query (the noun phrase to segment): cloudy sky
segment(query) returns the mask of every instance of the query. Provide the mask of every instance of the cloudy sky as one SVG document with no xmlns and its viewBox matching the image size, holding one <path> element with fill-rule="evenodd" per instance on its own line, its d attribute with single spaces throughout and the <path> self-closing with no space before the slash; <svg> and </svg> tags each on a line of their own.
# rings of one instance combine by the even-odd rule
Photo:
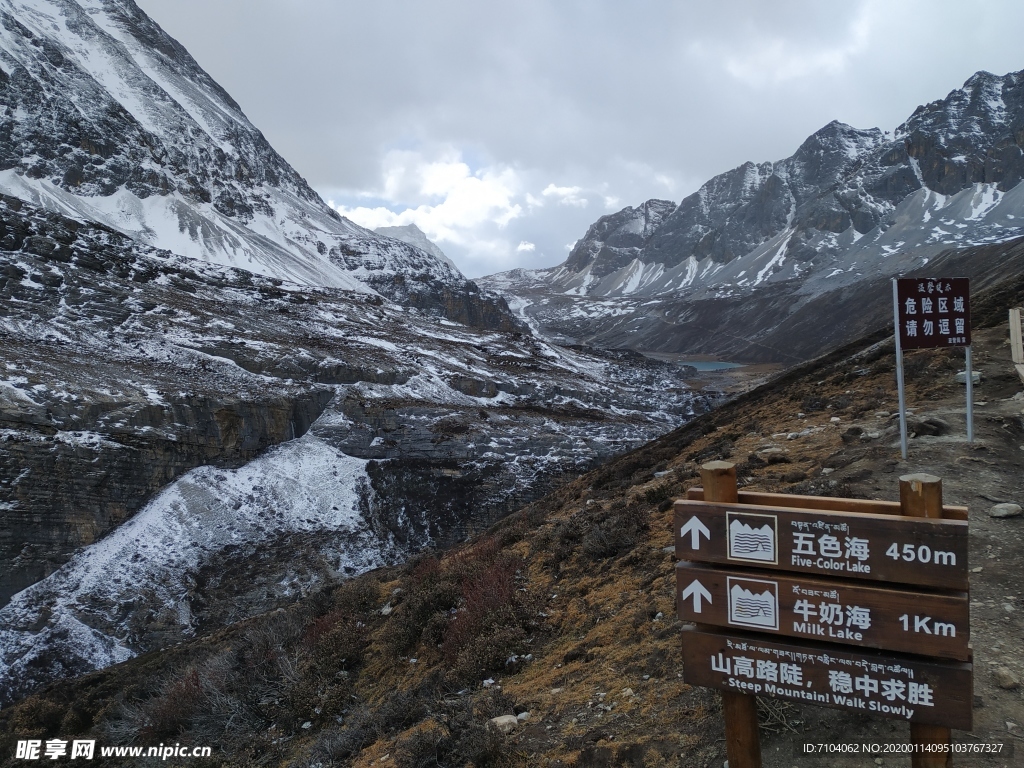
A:
<svg viewBox="0 0 1024 768">
<path fill-rule="evenodd" d="M 338 210 L 366 227 L 416 223 L 471 277 L 513 268 L 557 265 L 596 218 L 653 197 L 679 201 L 711 177 L 747 161 L 779 160 L 792 154 L 805 137 L 832 120 L 892 131 L 920 104 L 943 97 L 979 69 L 999 74 L 1024 69 L 1024 4 L 1016 0 L 853 0 L 844 3 L 792 0 L 718 0 L 714 2 L 555 0 L 500 3 L 459 0 L 137 0 L 234 98 L 280 153 Z"/>
</svg>

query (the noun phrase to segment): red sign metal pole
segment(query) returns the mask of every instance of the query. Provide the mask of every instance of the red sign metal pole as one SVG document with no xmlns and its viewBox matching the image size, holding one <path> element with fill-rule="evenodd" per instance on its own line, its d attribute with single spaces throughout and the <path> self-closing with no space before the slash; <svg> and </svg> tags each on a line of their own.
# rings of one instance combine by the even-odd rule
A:
<svg viewBox="0 0 1024 768">
<path fill-rule="evenodd" d="M 908 459 L 908 441 L 905 396 L 905 390 L 899 307 L 899 302 L 897 286 L 897 279 L 893 278 L 892 282 L 894 315 L 894 323 L 896 358 L 896 370 L 897 376 L 901 442 L 901 453 L 904 460 Z"/>
<path fill-rule="evenodd" d="M 973 442 L 973 384 L 971 358 L 970 283 L 968 278 L 893 278 L 895 338 L 897 361 L 897 375 L 900 399 L 901 445 L 903 459 L 907 459 L 907 434 L 902 355 L 904 349 L 919 349 L 961 346 L 966 348 L 967 433 L 969 442 Z"/>
<path fill-rule="evenodd" d="M 973 382 L 972 359 L 972 349 L 969 344 L 965 349 L 966 389 L 966 402 L 967 432 L 968 442 L 973 444 Z"/>
</svg>

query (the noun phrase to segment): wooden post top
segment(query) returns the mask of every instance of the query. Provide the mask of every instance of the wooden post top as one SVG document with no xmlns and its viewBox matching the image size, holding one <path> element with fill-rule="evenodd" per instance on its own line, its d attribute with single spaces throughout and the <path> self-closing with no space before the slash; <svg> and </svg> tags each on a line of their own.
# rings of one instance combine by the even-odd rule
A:
<svg viewBox="0 0 1024 768">
<path fill-rule="evenodd" d="M 942 491 L 942 482 L 939 477 L 924 473 L 916 473 L 901 476 L 899 480 L 900 490 L 900 500 L 902 513 L 907 516 L 931 518 L 943 518 Z"/>
<path fill-rule="evenodd" d="M 705 470 L 712 472 L 721 471 L 726 471 L 735 467 L 735 463 L 719 460 L 704 463 L 700 469 Z"/>
<path fill-rule="evenodd" d="M 713 461 L 702 465 L 700 472 L 705 495 L 705 500 L 722 503 L 738 503 L 738 492 L 735 467 L 734 463 L 723 461 Z"/>
</svg>

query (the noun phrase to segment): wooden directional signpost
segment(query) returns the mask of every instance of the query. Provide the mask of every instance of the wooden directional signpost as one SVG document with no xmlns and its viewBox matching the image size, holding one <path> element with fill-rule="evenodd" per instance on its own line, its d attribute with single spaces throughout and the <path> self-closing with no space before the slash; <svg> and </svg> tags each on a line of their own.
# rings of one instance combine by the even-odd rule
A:
<svg viewBox="0 0 1024 768">
<path fill-rule="evenodd" d="M 677 508 L 677 514 L 688 515 L 679 530 L 680 538 L 677 551 L 682 559 L 723 565 L 753 567 L 818 576 L 898 583 L 962 590 L 967 589 L 967 522 L 958 520 L 907 519 L 884 513 L 845 513 L 832 511 L 748 505 L 725 505 L 692 500 Z"/>
<path fill-rule="evenodd" d="M 901 477 L 901 504 L 779 495 L 737 493 L 733 465 L 714 461 L 702 467 L 703 486 L 675 504 L 677 600 L 680 619 L 697 625 L 683 631 L 684 678 L 688 683 L 722 689 L 729 768 L 761 766 L 754 696 L 769 696 L 910 721 L 912 742 L 923 749 L 912 757 L 914 767 L 949 765 L 950 728 L 971 730 L 973 699 L 967 562 L 966 509 L 941 505 L 941 480 L 925 474 Z"/>
<path fill-rule="evenodd" d="M 769 631 L 778 636 L 854 644 L 863 647 L 909 653 L 923 653 L 930 656 L 966 661 L 969 657 L 968 642 L 969 615 L 967 593 L 935 594 L 902 587 L 898 590 L 782 574 L 751 574 L 740 569 L 726 569 L 681 563 L 677 568 L 677 583 L 681 586 L 679 615 L 682 620 L 755 631 Z"/>
</svg>

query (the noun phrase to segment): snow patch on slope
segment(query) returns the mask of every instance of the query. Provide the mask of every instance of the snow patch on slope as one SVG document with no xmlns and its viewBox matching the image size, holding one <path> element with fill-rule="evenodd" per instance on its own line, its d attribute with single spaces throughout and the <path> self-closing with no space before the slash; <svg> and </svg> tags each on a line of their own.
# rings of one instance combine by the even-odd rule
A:
<svg viewBox="0 0 1024 768">
<path fill-rule="evenodd" d="M 188 620 L 188 586 L 201 566 L 211 564 L 226 546 L 254 546 L 270 536 L 312 531 L 347 532 L 365 538 L 364 546 L 348 548 L 347 573 L 361 572 L 385 563 L 384 543 L 373 543 L 359 513 L 359 485 L 366 481 L 366 461 L 345 455 L 310 433 L 276 447 L 236 471 L 205 466 L 188 472 L 163 490 L 134 517 L 100 541 L 80 551 L 54 574 L 15 595 L 0 612 L 0 685 L 31 676 L 32 662 L 55 649 L 69 670 L 101 668 L 133 656 L 126 619 L 141 596 Z"/>
</svg>

